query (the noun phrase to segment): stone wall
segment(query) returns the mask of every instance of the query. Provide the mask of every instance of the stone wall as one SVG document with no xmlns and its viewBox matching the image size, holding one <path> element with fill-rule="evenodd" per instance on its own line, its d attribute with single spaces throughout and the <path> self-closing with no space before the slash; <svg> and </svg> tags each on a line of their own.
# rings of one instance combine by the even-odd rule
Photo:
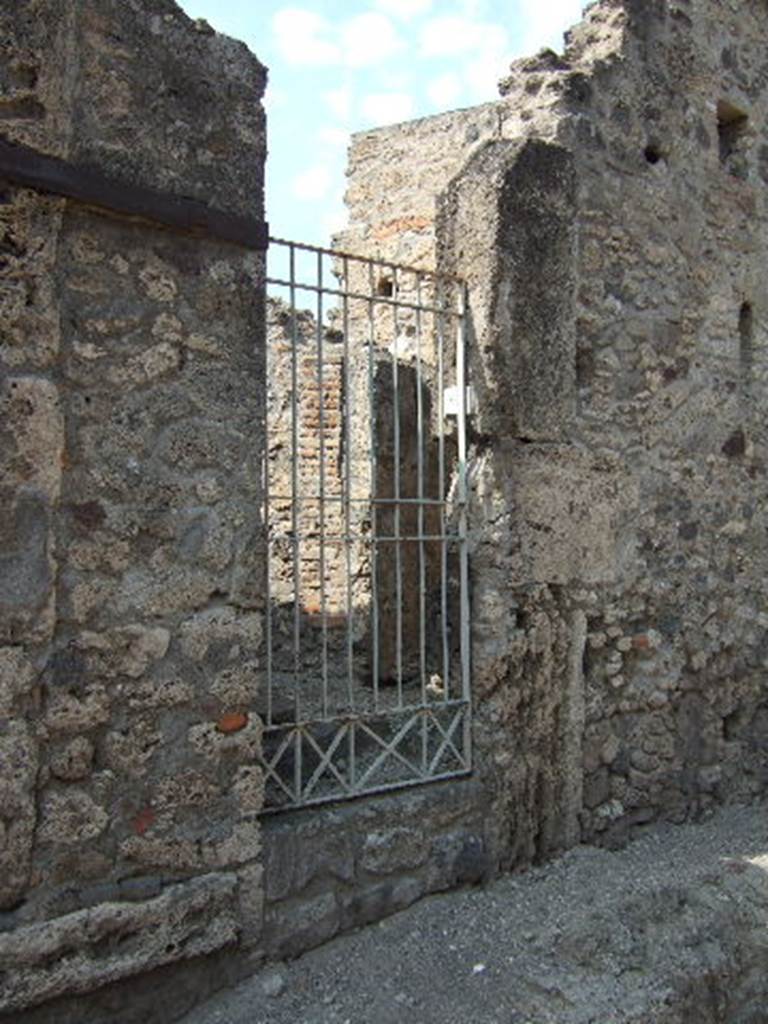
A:
<svg viewBox="0 0 768 1024">
<path fill-rule="evenodd" d="M 481 882 L 493 874 L 489 845 L 488 794 L 472 779 L 460 779 L 334 806 L 314 808 L 287 816 L 268 817 L 264 821 L 265 911 L 264 920 L 265 952 L 275 960 L 297 955 L 343 932 L 369 924 L 400 910 L 431 893 Z"/>
<path fill-rule="evenodd" d="M 66 998 L 179 961 L 204 955 L 259 943 L 261 917 L 260 810 L 260 722 L 252 710 L 258 685 L 264 595 L 260 468 L 263 439 L 263 255 L 226 242 L 185 234 L 0 181 L 0 454 L 0 1009 L 17 1021 L 30 1004 Z M 263 216 L 264 119 L 260 102 L 266 72 L 243 46 L 192 22 L 169 0 L 20 0 L 0 12 L 0 135 L 120 180 L 258 219 Z M 167 1006 L 144 1006 L 134 985 L 133 1012 L 143 1018 L 171 1019 Z M 82 1018 L 68 1002 L 47 1003 L 56 1021 Z"/>
<path fill-rule="evenodd" d="M 470 288 L 472 376 L 478 399 L 473 450 L 473 671 L 477 768 L 493 801 L 493 855 L 500 866 L 526 863 L 581 839 L 616 845 L 654 819 L 684 820 L 722 801 L 751 798 L 765 790 L 765 549 L 763 520 L 766 438 L 760 407 L 766 396 L 763 274 L 768 240 L 765 206 L 765 86 L 761 63 L 768 31 L 763 12 L 741 2 L 665 3 L 601 0 L 569 35 L 563 57 L 547 51 L 513 65 L 498 103 L 359 135 L 350 155 L 350 226 L 338 242 L 368 256 L 419 260 L 463 273 Z"/>
<path fill-rule="evenodd" d="M 3 399 L 0 489 L 0 1013 L 34 1024 L 81 1021 L 80 995 L 98 988 L 102 1020 L 130 992 L 123 1020 L 173 1020 L 200 989 L 221 984 L 252 957 L 289 955 L 406 905 L 423 894 L 543 859 L 582 840 L 617 845 L 655 819 L 696 818 L 718 802 L 749 799 L 766 791 L 765 475 L 768 445 L 760 408 L 765 396 L 766 112 L 764 15 L 741 0 L 599 0 L 570 35 L 564 56 L 546 52 L 514 64 L 497 103 L 357 136 L 350 155 L 350 226 L 339 243 L 355 253 L 459 272 L 470 289 L 469 347 L 476 404 L 470 441 L 474 778 L 259 821 L 265 542 L 259 515 L 265 420 L 263 257 L 228 243 L 181 233 L 0 182 L 0 371 Z M 264 70 L 245 48 L 184 17 L 171 0 L 25 0 L 1 15 L 0 135 L 132 183 L 257 217 L 262 215 Z M 336 466 L 343 456 L 343 365 L 329 338 L 326 440 Z M 277 316 L 273 414 L 285 424 L 290 349 Z M 305 391 L 304 433 L 318 429 L 319 384 Z M 310 548 L 302 580 L 304 612 L 317 615 Z M 284 574 L 273 565 L 273 612 L 293 599 Z M 338 564 L 329 565 L 330 615 L 343 615 Z M 392 416 L 383 375 L 380 434 Z M 306 438 L 308 466 L 319 465 L 317 437 Z M 275 467 L 290 470 L 285 449 L 270 452 Z M 172 1005 L 157 998 L 156 987 L 182 995 Z"/>
</svg>

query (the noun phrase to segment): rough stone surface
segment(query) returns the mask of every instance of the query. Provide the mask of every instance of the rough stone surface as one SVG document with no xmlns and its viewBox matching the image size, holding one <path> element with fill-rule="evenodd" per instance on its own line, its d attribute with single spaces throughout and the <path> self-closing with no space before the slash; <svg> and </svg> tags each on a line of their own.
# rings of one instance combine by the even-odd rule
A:
<svg viewBox="0 0 768 1024">
<path fill-rule="evenodd" d="M 338 242 L 362 255 L 433 262 L 464 276 L 468 284 L 471 375 L 477 398 L 470 458 L 476 767 L 492 802 L 489 848 L 497 865 L 525 864 L 585 838 L 614 848 L 655 818 L 683 822 L 719 803 L 763 793 L 766 777 L 765 744 L 759 739 L 765 714 L 765 545 L 761 542 L 766 437 L 760 409 L 765 393 L 762 271 L 766 248 L 764 111 L 768 98 L 760 71 L 766 28 L 761 14 L 743 3 L 640 3 L 604 0 L 590 6 L 560 55 L 547 52 L 513 63 L 499 103 L 364 133 L 352 141 L 348 195 L 351 223 Z"/>
<path fill-rule="evenodd" d="M 722 809 L 706 823 L 685 826 L 655 825 L 632 846 L 618 853 L 583 845 L 552 863 L 463 892 L 433 896 L 376 925 L 336 939 L 290 963 L 270 967 L 184 1017 L 184 1024 L 342 1024 L 346 1021 L 396 1024 L 409 1019 L 424 1024 L 703 1024 L 757 1024 L 766 1018 L 765 932 L 768 909 L 766 805 Z M 279 997 L 268 995 L 279 986 Z"/>
<path fill-rule="evenodd" d="M 286 473 L 285 451 L 263 449 L 267 414 L 286 427 L 289 313 L 265 306 L 263 257 L 223 243 L 185 236 L 0 182 L 0 937 L 12 1005 L 85 991 L 236 940 L 259 955 L 290 956 L 447 887 L 475 884 L 504 869 L 539 863 L 584 840 L 615 850 L 653 823 L 695 820 L 721 804 L 765 794 L 768 643 L 766 564 L 765 290 L 768 160 L 765 13 L 741 0 L 598 0 L 569 35 L 563 55 L 546 52 L 514 63 L 497 102 L 355 137 L 350 156 L 350 226 L 340 244 L 360 254 L 456 272 L 467 282 L 470 368 L 476 398 L 469 439 L 474 779 L 269 820 L 262 855 L 262 673 L 265 660 L 265 532 L 260 517 L 264 458 Z M 169 0 L 23 0 L 0 11 L 0 133 L 126 180 L 257 216 L 262 212 L 264 70 L 244 47 L 193 23 Z M 157 909 L 213 872 L 232 873 L 223 910 L 176 946 L 159 941 Z M 341 458 L 343 390 L 349 380 L 333 330 L 328 339 L 328 421 L 318 421 L 320 386 L 306 369 L 302 429 L 325 429 L 330 462 Z M 749 979 L 756 969 L 747 938 L 737 952 L 723 946 L 712 972 L 712 1021 L 753 1010 L 718 993 L 729 955 Z M 552 947 L 563 962 L 608 944 L 610 925 L 552 934 Z M 397 414 L 412 426 L 416 389 L 397 408 L 376 366 L 380 436 Z M 129 921 L 131 951 L 91 955 L 91 934 Z M 532 974 L 530 1014 L 569 1012 L 557 992 Z M 267 327 L 283 362 L 268 391 L 264 378 L 263 340 Z M 341 558 L 327 566 L 334 616 L 344 617 Z M 697 900 L 692 943 L 705 943 L 700 927 L 731 925 Z M 317 628 L 317 577 L 301 577 L 308 627 Z M 275 561 L 273 597 L 288 624 L 292 593 Z M 392 627 L 392 563 L 381 572 L 379 602 Z M 413 561 L 404 569 L 406 621 L 416 621 Z M 657 896 L 646 893 L 638 928 L 652 936 Z M 627 973 L 635 970 L 634 940 L 617 928 Z M 696 1019 L 698 957 L 691 960 L 689 1018 Z M 400 988 L 395 1013 L 412 1012 L 419 996 Z M 378 465 L 389 475 L 394 447 L 384 440 Z M 399 639 L 391 628 L 381 651 L 390 664 Z M 25 953 L 40 960 L 35 990 Z M 401 363 L 398 336 L 387 364 Z M 308 339 L 318 326 L 298 317 Z"/>
<path fill-rule="evenodd" d="M 71 992 L 86 992 L 95 987 L 173 961 L 205 954 L 237 942 L 238 928 L 233 899 L 237 882 L 234 875 L 209 875 L 169 888 L 153 901 L 126 903 L 102 902 L 97 906 L 0 936 L 0 1011 L 19 1009 Z"/>
<path fill-rule="evenodd" d="M 259 875 L 251 873 L 249 900 L 239 900 L 237 876 L 202 877 L 255 864 L 259 855 L 260 772 L 253 767 L 261 732 L 253 706 L 258 685 L 264 565 L 259 559 L 262 433 L 253 427 L 263 419 L 263 254 L 116 215 L 0 181 L 0 883 L 2 1000 L 6 1009 L 85 992 L 184 958 L 196 958 L 260 930 Z M 265 70 L 243 44 L 200 29 L 170 0 L 21 0 L 0 10 L 0 134 L 122 181 L 260 219 L 263 212 Z M 193 741 L 230 714 L 247 716 L 249 727 L 235 744 Z"/>
<path fill-rule="evenodd" d="M 485 881 L 493 872 L 488 836 L 492 831 L 484 817 L 487 797 L 473 780 L 459 780 L 337 807 L 319 808 L 286 817 L 267 817 L 263 827 L 265 895 L 263 945 L 268 956 L 287 957 L 322 943 L 339 932 L 355 928 L 401 910 L 428 893 Z"/>
</svg>

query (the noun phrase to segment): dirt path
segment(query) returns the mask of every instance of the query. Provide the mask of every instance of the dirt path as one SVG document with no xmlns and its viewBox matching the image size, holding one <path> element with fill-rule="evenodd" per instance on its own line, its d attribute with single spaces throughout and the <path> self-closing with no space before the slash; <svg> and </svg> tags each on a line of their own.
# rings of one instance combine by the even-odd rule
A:
<svg viewBox="0 0 768 1024">
<path fill-rule="evenodd" d="M 765 1024 L 768 1020 L 768 821 L 765 805 L 726 809 L 702 825 L 657 827 L 626 850 L 616 853 L 583 847 L 550 865 L 477 889 L 429 898 L 380 924 L 337 939 L 291 963 L 269 966 L 239 987 L 204 1004 L 184 1018 L 184 1024 L 584 1024 Z"/>
</svg>

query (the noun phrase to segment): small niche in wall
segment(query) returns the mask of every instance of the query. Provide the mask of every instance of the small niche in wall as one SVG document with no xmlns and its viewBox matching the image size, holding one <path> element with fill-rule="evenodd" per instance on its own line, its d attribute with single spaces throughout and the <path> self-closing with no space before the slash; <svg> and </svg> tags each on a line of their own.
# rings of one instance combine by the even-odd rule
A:
<svg viewBox="0 0 768 1024">
<path fill-rule="evenodd" d="M 746 177 L 746 155 L 747 133 L 749 122 L 747 114 L 726 100 L 720 100 L 717 105 L 717 120 L 720 162 L 728 172 L 737 177 Z"/>
<path fill-rule="evenodd" d="M 394 294 L 394 281 L 392 277 L 382 276 L 378 281 L 376 287 L 376 294 L 383 297 L 392 297 Z"/>
<path fill-rule="evenodd" d="M 745 300 L 740 306 L 738 323 L 739 339 L 739 356 L 742 375 L 745 379 L 749 378 L 752 366 L 753 356 L 754 316 L 752 304 Z"/>
<path fill-rule="evenodd" d="M 663 154 L 659 145 L 651 140 L 645 148 L 644 153 L 645 160 L 652 165 L 658 164 L 663 158 Z"/>
</svg>

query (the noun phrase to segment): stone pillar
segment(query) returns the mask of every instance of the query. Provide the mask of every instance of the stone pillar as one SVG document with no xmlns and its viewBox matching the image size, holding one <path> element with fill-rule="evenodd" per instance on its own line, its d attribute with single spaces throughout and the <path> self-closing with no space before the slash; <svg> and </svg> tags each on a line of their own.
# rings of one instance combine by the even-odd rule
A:
<svg viewBox="0 0 768 1024">
<path fill-rule="evenodd" d="M 476 713 L 477 763 L 488 779 L 494 776 L 496 845 L 505 864 L 525 863 L 577 841 L 581 794 L 581 743 L 583 720 L 583 622 L 575 620 L 567 584 L 582 573 L 599 579 L 611 567 L 611 488 L 591 460 L 568 443 L 574 410 L 575 177 L 571 153 L 554 143 L 531 140 L 488 142 L 465 166 L 442 195 L 437 223 L 438 249 L 443 269 L 462 275 L 468 285 L 471 376 L 477 397 L 475 446 L 471 459 L 472 498 L 470 506 L 473 680 Z"/>
<path fill-rule="evenodd" d="M 261 464 L 264 440 L 264 253 L 0 182 L 0 538 L 0 973 L 5 971 L 0 1008 L 14 1010 L 228 946 L 257 944 L 260 924 L 259 826 L 263 779 L 256 764 L 262 727 L 254 711 L 261 654 L 264 583 L 261 517 Z M 263 219 L 264 69 L 245 47 L 189 20 L 171 0 L 19 0 L 1 13 L 0 135 L 126 183 L 201 202 L 231 214 Z M 116 934 L 130 939 L 105 953 Z"/>
</svg>

